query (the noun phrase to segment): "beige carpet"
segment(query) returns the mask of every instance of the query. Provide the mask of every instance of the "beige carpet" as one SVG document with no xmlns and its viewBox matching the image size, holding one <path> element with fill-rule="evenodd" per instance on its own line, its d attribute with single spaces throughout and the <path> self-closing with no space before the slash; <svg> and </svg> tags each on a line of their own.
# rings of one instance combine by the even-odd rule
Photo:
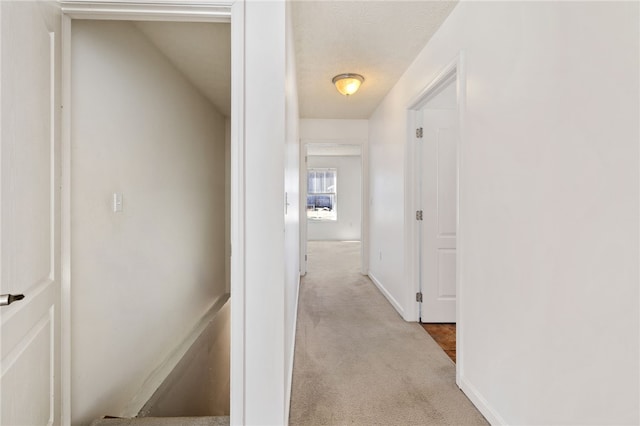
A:
<svg viewBox="0 0 640 426">
<path fill-rule="evenodd" d="M 215 417 L 145 417 L 125 419 L 102 419 L 96 420 L 91 423 L 91 426 L 229 426 L 229 417 L 219 416 Z"/>
<path fill-rule="evenodd" d="M 309 242 L 308 272 L 301 282 L 295 354 L 290 419 L 292 425 L 486 425 L 486 421 L 455 384 L 455 365 L 418 323 L 407 323 L 401 318 L 369 279 L 359 273 L 359 243 L 345 242 Z"/>
</svg>

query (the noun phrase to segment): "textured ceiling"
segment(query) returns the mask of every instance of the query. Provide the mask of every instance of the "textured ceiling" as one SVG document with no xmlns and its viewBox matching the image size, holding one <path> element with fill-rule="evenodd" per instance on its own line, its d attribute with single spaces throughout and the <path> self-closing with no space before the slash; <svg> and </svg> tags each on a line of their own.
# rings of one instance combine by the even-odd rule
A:
<svg viewBox="0 0 640 426">
<path fill-rule="evenodd" d="M 456 5 L 455 1 L 375 1 L 369 0 L 343 1 L 323 0 L 319 1 L 295 0 L 292 5 L 300 113 L 301 118 L 335 118 L 368 119 L 376 107 L 397 81 Z M 359 73 L 366 78 L 358 93 L 348 97 L 339 94 L 331 82 L 332 77 L 345 72 Z"/>
<path fill-rule="evenodd" d="M 292 5 L 300 113 L 301 118 L 354 118 L 367 119 L 456 5 L 456 1 L 353 0 L 349 1 L 331 0 L 293 0 Z M 215 106 L 223 115 L 230 116 L 230 55 L 231 51 L 230 25 L 223 23 L 148 22 L 135 24 L 158 48 Z M 366 78 L 358 93 L 348 97 L 339 94 L 331 82 L 333 76 L 347 72 L 360 73 Z"/>
<path fill-rule="evenodd" d="M 160 22 L 146 21 L 135 24 L 147 37 L 191 82 L 224 116 L 230 116 L 231 57 L 230 25 L 225 23 L 200 23 Z"/>
</svg>

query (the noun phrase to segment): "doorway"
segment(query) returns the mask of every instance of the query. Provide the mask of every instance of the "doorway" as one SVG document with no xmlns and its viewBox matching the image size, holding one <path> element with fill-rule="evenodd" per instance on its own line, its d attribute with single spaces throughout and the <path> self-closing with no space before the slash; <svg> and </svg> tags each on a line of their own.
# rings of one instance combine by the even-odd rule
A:
<svg viewBox="0 0 640 426">
<path fill-rule="evenodd" d="M 463 297 L 463 278 L 460 273 L 461 241 L 462 236 L 459 218 L 462 161 L 460 155 L 463 138 L 464 109 L 466 94 L 464 54 L 461 50 L 456 58 L 435 77 L 416 97 L 408 109 L 409 132 L 407 142 L 408 190 L 411 195 L 411 201 L 405 205 L 411 214 L 407 228 L 408 249 L 410 254 L 408 258 L 410 277 L 415 293 L 415 317 L 418 322 L 430 325 L 424 327 L 442 347 L 456 364 L 456 381 L 463 368 L 463 313 L 461 308 Z"/>
<path fill-rule="evenodd" d="M 442 82 L 438 88 L 430 92 L 424 104 L 416 113 L 417 132 L 416 137 L 418 191 L 419 265 L 420 320 L 424 323 L 456 323 L 456 251 L 457 229 L 457 113 L 456 80 L 454 74 Z"/>
<path fill-rule="evenodd" d="M 230 27 L 228 23 L 143 22 L 128 20 L 75 20 L 69 23 L 70 71 L 69 160 L 69 278 L 72 284 L 70 336 L 71 374 L 68 392 L 73 403 L 68 414 L 72 424 L 86 423 L 105 413 L 120 416 L 133 416 L 166 381 L 183 356 L 189 353 L 198 361 L 199 336 L 207 335 L 223 347 L 216 370 L 203 368 L 200 375 L 183 371 L 168 390 L 187 396 L 192 411 L 170 415 L 229 415 L 229 283 L 231 141 L 230 128 Z M 193 399 L 181 380 L 221 387 L 213 389 L 215 396 Z M 214 55 L 213 70 L 188 70 L 189 64 L 206 65 L 203 56 Z M 195 52 L 194 39 L 202 47 L 208 39 L 215 50 L 206 54 Z M 224 82 L 221 86 L 197 80 L 200 74 Z M 195 399 L 220 407 L 193 407 Z M 212 329 L 220 329 L 219 336 L 211 336 Z M 205 341 L 201 349 L 212 352 Z"/>
<path fill-rule="evenodd" d="M 301 271 L 305 275 L 308 258 L 308 241 L 352 241 L 360 243 L 360 269 L 365 273 L 365 259 L 364 250 L 366 237 L 365 232 L 363 201 L 365 196 L 364 173 L 365 168 L 363 149 L 361 144 L 347 143 L 308 142 L 303 144 L 302 154 L 303 158 L 301 170 L 301 206 L 305 206 L 301 216 L 301 252 L 302 256 Z"/>
</svg>

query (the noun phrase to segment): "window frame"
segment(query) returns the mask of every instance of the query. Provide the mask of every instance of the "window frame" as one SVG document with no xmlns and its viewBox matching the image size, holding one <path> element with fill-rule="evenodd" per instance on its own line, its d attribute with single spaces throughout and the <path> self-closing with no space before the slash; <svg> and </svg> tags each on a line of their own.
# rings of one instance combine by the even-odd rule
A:
<svg viewBox="0 0 640 426">
<path fill-rule="evenodd" d="M 337 198 L 338 176 L 338 169 L 335 167 L 312 167 L 307 169 L 306 202 L 307 206 L 306 210 L 307 214 L 307 220 L 315 222 L 337 222 L 338 218 Z M 322 172 L 326 175 L 324 177 L 325 181 L 327 172 L 333 172 L 333 191 L 326 191 L 326 183 L 325 185 L 325 191 L 313 192 L 309 190 L 311 180 L 310 173 Z M 310 212 L 317 212 L 319 211 L 317 207 L 311 210 L 309 208 L 309 196 L 328 196 L 332 198 L 330 211 L 333 213 L 328 217 L 310 216 Z"/>
</svg>

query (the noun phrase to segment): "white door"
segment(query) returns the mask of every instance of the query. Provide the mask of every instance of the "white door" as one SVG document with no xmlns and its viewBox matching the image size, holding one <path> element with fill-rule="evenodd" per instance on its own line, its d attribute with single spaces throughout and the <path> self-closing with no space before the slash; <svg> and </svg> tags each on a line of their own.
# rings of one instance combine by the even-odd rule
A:
<svg viewBox="0 0 640 426">
<path fill-rule="evenodd" d="M 59 169 L 58 116 L 57 98 L 59 91 L 59 29 L 61 18 L 56 2 L 0 1 L 0 36 L 1 46 L 0 91 L 1 99 L 0 122 L 0 229 L 1 243 L 0 250 L 0 294 L 24 294 L 24 299 L 0 308 L 0 424 L 4 426 L 60 424 L 60 330 Z"/>
<path fill-rule="evenodd" d="M 422 110 L 418 111 L 417 121 L 421 123 L 423 137 L 418 140 L 420 156 L 421 181 L 420 186 L 422 215 L 421 228 L 421 289 L 423 300 L 421 308 L 421 322 L 452 323 L 456 321 L 456 252 L 457 210 L 457 142 L 458 138 L 455 84 L 454 80 L 429 101 Z"/>
</svg>

